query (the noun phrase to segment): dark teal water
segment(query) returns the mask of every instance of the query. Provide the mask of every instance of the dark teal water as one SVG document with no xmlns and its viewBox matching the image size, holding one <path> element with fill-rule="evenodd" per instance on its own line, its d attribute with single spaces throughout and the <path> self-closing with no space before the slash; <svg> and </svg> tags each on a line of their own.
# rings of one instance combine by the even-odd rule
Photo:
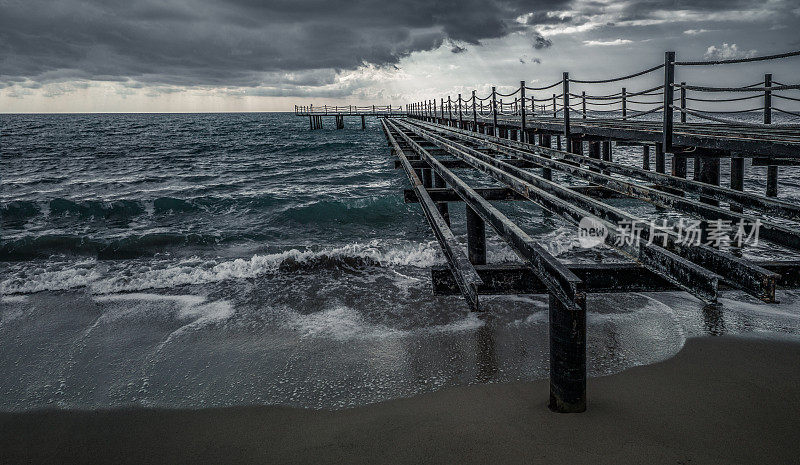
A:
<svg viewBox="0 0 800 465">
<path fill-rule="evenodd" d="M 114 115 L 1 115 L 2 235 L 0 239 L 0 373 L 0 409 L 20 410 L 52 406 L 70 408 L 133 405 L 202 407 L 207 405 L 278 404 L 331 408 L 362 404 L 463 384 L 547 377 L 547 301 L 538 295 L 485 298 L 491 318 L 470 314 L 460 297 L 431 296 L 429 267 L 444 262 L 418 205 L 402 203 L 406 177 L 394 168 L 386 142 L 375 119 L 362 131 L 354 118 L 345 130 L 307 131 L 307 121 L 290 114 Z M 589 339 L 592 376 L 670 357 L 689 335 L 728 332 L 798 333 L 797 294 L 787 292 L 780 307 L 767 307 L 732 293 L 731 312 L 718 316 L 702 313 L 699 303 L 682 294 L 597 296 L 591 305 Z M 568 245 L 574 241 L 573 229 L 528 203 L 517 202 L 501 208 L 541 242 Z M 489 261 L 502 262 L 517 259 L 495 236 L 489 239 Z M 451 203 L 453 230 L 464 241 L 463 207 Z M 624 202 L 620 205 L 645 216 L 654 214 L 648 206 Z M 571 251 L 561 257 L 568 260 L 594 260 L 596 255 Z M 636 154 L 620 149 L 614 156 L 635 161 Z M 477 183 L 493 185 L 478 174 L 462 173 Z"/>
</svg>

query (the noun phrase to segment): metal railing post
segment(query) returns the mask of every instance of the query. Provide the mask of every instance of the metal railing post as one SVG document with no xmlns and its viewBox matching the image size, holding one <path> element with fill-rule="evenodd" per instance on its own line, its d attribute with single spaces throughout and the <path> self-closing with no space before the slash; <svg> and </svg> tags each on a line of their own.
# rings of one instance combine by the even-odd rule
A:
<svg viewBox="0 0 800 465">
<path fill-rule="evenodd" d="M 476 132 L 478 131 L 477 123 L 477 119 L 476 100 L 477 102 L 476 95 L 476 91 L 474 90 L 473 89 L 472 94 L 473 108 L 472 106 L 473 114 L 473 131 Z"/>
<path fill-rule="evenodd" d="M 458 103 L 459 123 L 459 128 L 463 130 L 463 126 L 462 105 L 462 96 L 460 92 L 458 95 Z"/>
<path fill-rule="evenodd" d="M 622 119 L 625 120 L 627 119 L 627 92 L 625 87 L 622 87 L 621 96 L 622 94 L 622 102 L 621 100 L 622 108 Z"/>
<path fill-rule="evenodd" d="M 492 108 L 493 124 L 492 135 L 497 136 L 497 116 L 496 93 L 496 89 L 493 85 L 492 90 Z"/>
<path fill-rule="evenodd" d="M 680 101 L 681 113 L 680 117 L 681 123 L 686 123 L 687 118 L 685 113 L 686 107 L 686 91 L 685 87 L 686 83 L 681 81 L 680 97 Z"/>
<path fill-rule="evenodd" d="M 772 120 L 772 98 L 771 100 L 772 74 L 765 74 L 764 82 L 764 86 L 766 89 L 764 93 L 764 107 L 763 120 L 764 124 L 771 124 Z M 777 197 L 777 190 L 778 167 L 775 165 L 767 165 L 767 175 L 766 196 L 771 197 Z"/>
<path fill-rule="evenodd" d="M 571 145 L 570 123 L 569 100 L 569 73 L 564 71 L 562 76 L 563 104 L 563 116 L 564 126 L 563 133 L 565 141 L 565 149 L 567 152 L 571 152 Z M 554 98 L 554 104 L 555 102 L 555 96 Z"/>
<path fill-rule="evenodd" d="M 673 153 L 672 141 L 673 131 L 673 110 L 672 106 L 674 98 L 674 72 L 675 52 L 669 51 L 665 53 L 664 80 L 664 90 L 663 126 L 662 149 L 663 153 Z"/>
<path fill-rule="evenodd" d="M 582 119 L 586 119 L 586 92 L 584 91 L 582 91 Z"/>
<path fill-rule="evenodd" d="M 525 81 L 520 81 L 520 99 L 521 103 L 520 108 L 520 133 L 519 140 L 524 143 L 528 142 L 527 137 L 527 125 L 525 107 Z"/>
</svg>

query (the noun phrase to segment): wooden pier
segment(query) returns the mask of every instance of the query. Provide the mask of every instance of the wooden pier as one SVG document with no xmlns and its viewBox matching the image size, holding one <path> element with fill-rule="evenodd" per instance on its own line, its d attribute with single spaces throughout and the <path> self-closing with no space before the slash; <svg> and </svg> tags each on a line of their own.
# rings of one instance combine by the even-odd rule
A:
<svg viewBox="0 0 800 465">
<path fill-rule="evenodd" d="M 295 105 L 295 115 L 309 118 L 309 129 L 322 129 L 324 117 L 331 116 L 334 118 L 335 129 L 344 129 L 344 120 L 345 116 L 351 116 L 360 117 L 362 130 L 366 128 L 365 117 L 369 116 L 374 117 L 397 117 L 406 116 L 406 111 L 401 107 L 394 107 L 390 105 L 378 106 L 374 105 L 368 106 L 330 106 L 326 105 L 320 106 L 301 106 Z"/>
<path fill-rule="evenodd" d="M 709 240 L 708 229 L 714 224 L 731 226 L 751 225 L 759 240 L 794 253 L 800 252 L 800 204 L 779 198 L 778 166 L 800 166 L 800 123 L 773 121 L 773 114 L 800 117 L 790 106 L 800 101 L 800 85 L 778 83 L 768 73 L 761 82 L 733 88 L 692 85 L 676 81 L 681 69 L 699 66 L 734 66 L 738 63 L 800 58 L 800 52 L 756 58 L 710 62 L 679 62 L 673 52 L 666 52 L 662 63 L 634 74 L 608 79 L 574 79 L 564 72 L 560 81 L 540 87 L 519 86 L 504 95 L 495 86 L 487 97 L 441 97 L 407 105 L 402 118 L 378 114 L 390 148 L 413 187 L 403 193 L 406 201 L 419 203 L 447 259 L 447 267 L 432 269 L 433 289 L 436 294 L 462 294 L 472 310 L 480 310 L 480 294 L 549 294 L 551 409 L 561 412 L 580 412 L 586 409 L 586 317 L 588 293 L 684 290 L 711 308 L 718 308 L 719 289 L 739 289 L 768 304 L 776 302 L 776 288 L 800 288 L 800 261 L 751 260 L 742 253 L 747 244 L 732 247 Z M 566 264 L 492 204 L 499 201 L 530 201 L 586 232 L 586 222 L 599 232 L 598 241 L 631 261 L 624 263 Z M 642 200 L 702 226 L 702 236 L 695 244 L 685 242 L 683 223 L 655 225 L 616 206 L 610 199 L 623 197 Z M 487 223 L 523 260 L 518 266 L 486 264 L 486 228 Z M 752 169 L 767 169 L 767 181 L 764 193 L 744 192 L 745 159 L 750 157 Z M 450 230 L 449 209 L 456 202 L 466 207 L 466 248 Z M 456 172 L 465 169 L 481 172 L 496 182 L 497 187 L 475 189 Z M 641 147 L 641 164 L 614 162 L 614 147 Z M 664 83 L 633 91 L 628 81 L 655 76 Z M 729 187 L 721 185 L 720 165 L 724 159 L 730 163 Z M 706 107 L 716 104 L 761 106 L 720 112 Z M 627 238 L 622 224 L 648 226 Z M 621 83 L 620 91 L 604 94 L 592 86 L 606 88 L 613 83 Z M 688 177 L 688 161 L 692 162 L 693 176 Z M 570 182 L 555 182 L 554 173 Z M 730 119 L 737 114 L 748 115 L 743 119 Z"/>
</svg>

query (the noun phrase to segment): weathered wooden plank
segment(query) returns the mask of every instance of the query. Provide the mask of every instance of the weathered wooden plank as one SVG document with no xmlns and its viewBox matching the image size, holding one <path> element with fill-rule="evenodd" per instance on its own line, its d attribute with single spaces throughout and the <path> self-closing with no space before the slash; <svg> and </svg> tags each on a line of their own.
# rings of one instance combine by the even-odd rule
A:
<svg viewBox="0 0 800 465">
<path fill-rule="evenodd" d="M 540 280 L 546 284 L 550 292 L 556 295 L 559 300 L 569 308 L 580 309 L 585 303 L 585 294 L 580 280 L 537 242 L 464 182 L 397 128 L 397 121 L 388 122 L 412 147 L 423 160 L 429 163 L 436 173 L 440 175 L 483 220 L 490 224 L 503 239 L 507 241 L 518 254 L 528 260 L 532 269 Z"/>
<path fill-rule="evenodd" d="M 592 218 L 604 224 L 608 232 L 606 243 L 629 255 L 654 271 L 663 273 L 665 278 L 671 280 L 700 299 L 709 302 L 716 302 L 719 276 L 673 253 L 653 244 L 646 244 L 638 237 L 629 242 L 620 240 L 611 221 L 620 222 L 621 219 L 631 217 L 618 209 L 594 202 L 589 198 L 528 172 L 523 171 L 461 145 L 444 139 L 424 131 L 416 124 L 401 122 L 403 126 L 416 129 L 416 133 L 430 141 L 439 143 L 441 147 L 497 180 L 505 183 L 518 192 L 548 210 L 555 213 L 576 224 L 584 218 Z M 569 199 L 568 201 L 553 194 L 558 193 Z M 623 245 L 615 245 L 618 241 Z"/>
<path fill-rule="evenodd" d="M 583 281 L 587 293 L 616 293 L 673 291 L 681 289 L 635 262 L 623 263 L 593 263 L 567 264 L 568 268 Z M 531 271 L 529 267 L 522 264 L 488 264 L 474 267 L 484 283 L 477 289 L 480 295 L 547 294 L 547 289 Z M 790 289 L 800 288 L 800 261 L 758 261 L 757 265 L 780 274 L 782 278 L 778 283 L 779 288 Z M 436 266 L 431 268 L 432 287 L 434 295 L 455 295 L 461 293 L 449 267 Z M 731 287 L 721 284 L 721 288 L 726 289 Z"/>
<path fill-rule="evenodd" d="M 765 301 L 773 301 L 775 286 L 778 276 L 729 253 L 716 250 L 706 246 L 682 246 L 672 236 L 665 245 L 669 250 L 710 270 L 741 286 L 745 290 Z M 752 223 L 756 218 L 745 217 L 727 210 L 708 206 L 676 196 L 654 190 L 645 186 L 631 183 L 555 160 L 541 157 L 533 153 L 515 149 L 509 149 L 509 153 L 514 153 L 539 164 L 543 164 L 602 185 L 622 193 L 642 199 L 675 207 L 680 210 L 696 214 L 716 213 L 716 218 L 746 218 Z M 575 203 L 618 224 L 622 221 L 642 221 L 610 206 L 593 201 L 587 202 L 586 198 L 578 195 L 565 195 L 566 191 L 561 187 L 516 169 L 508 169 L 521 178 L 543 188 L 549 187 Z M 783 235 L 779 239 L 783 241 L 791 241 L 791 232 L 783 231 Z M 674 260 L 669 260 L 660 264 L 664 267 L 671 267 Z M 648 238 L 647 231 L 643 231 L 643 237 Z M 773 229 L 788 229 L 777 226 Z M 653 251 L 645 250 L 646 255 Z M 460 147 L 468 151 L 467 146 Z M 495 166 L 499 164 L 488 161 Z M 651 255 L 650 260 L 657 259 Z M 497 150 L 503 150 L 498 145 Z"/>
<path fill-rule="evenodd" d="M 477 289 L 483 283 L 453 234 L 444 218 L 428 194 L 421 181 L 410 164 L 390 131 L 385 119 L 382 123 L 384 130 L 393 146 L 395 153 L 404 164 L 406 174 L 415 190 L 426 217 L 447 259 L 451 270 L 459 286 L 471 309 L 476 311 L 480 310 Z"/>
</svg>

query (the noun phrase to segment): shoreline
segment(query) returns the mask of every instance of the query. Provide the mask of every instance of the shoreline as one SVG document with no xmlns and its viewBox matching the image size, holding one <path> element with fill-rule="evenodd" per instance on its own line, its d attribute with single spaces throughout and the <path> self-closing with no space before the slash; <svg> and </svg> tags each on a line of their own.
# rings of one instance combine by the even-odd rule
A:
<svg viewBox="0 0 800 465">
<path fill-rule="evenodd" d="M 581 414 L 555 414 L 547 409 L 548 381 L 465 386 L 343 410 L 313 410 L 271 406 L 253 406 L 187 410 L 132 408 L 94 411 L 52 410 L 0 414 L 0 463 L 187 463 L 210 462 L 233 463 L 526 463 L 688 463 L 788 463 L 800 460 L 800 441 L 796 441 L 800 407 L 800 338 L 722 336 L 690 338 L 676 356 L 655 364 L 631 368 L 618 374 L 588 380 L 588 411 Z"/>
</svg>

